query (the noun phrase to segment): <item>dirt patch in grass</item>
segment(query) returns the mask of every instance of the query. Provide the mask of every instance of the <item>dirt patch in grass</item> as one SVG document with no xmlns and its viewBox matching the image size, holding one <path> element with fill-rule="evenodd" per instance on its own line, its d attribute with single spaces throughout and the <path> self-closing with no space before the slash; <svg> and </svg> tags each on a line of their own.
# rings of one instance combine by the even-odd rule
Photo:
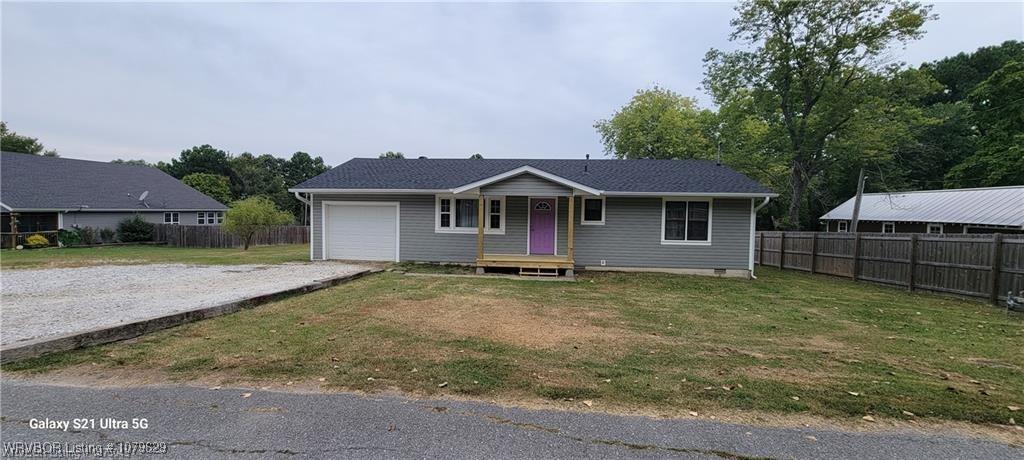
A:
<svg viewBox="0 0 1024 460">
<path fill-rule="evenodd" d="M 614 315 L 598 311 L 571 311 L 550 305 L 538 305 L 484 291 L 479 294 L 446 295 L 426 300 L 395 300 L 374 309 L 371 315 L 389 322 L 393 322 L 422 334 L 431 335 L 440 331 L 460 337 L 478 337 L 502 343 L 541 349 L 549 349 L 572 343 L 582 343 L 612 345 L 617 342 L 636 340 L 645 336 L 625 329 L 597 326 L 591 322 L 608 322 Z"/>
</svg>

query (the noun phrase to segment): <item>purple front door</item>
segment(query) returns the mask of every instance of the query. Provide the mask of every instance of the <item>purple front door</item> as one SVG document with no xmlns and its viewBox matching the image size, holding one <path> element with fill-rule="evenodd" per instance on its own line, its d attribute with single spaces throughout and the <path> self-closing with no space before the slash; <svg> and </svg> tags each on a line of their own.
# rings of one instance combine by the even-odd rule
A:
<svg viewBox="0 0 1024 460">
<path fill-rule="evenodd" d="M 555 225 L 556 203 L 555 199 L 530 199 L 530 233 L 529 237 L 530 245 L 529 253 L 541 255 L 553 255 L 555 246 Z"/>
</svg>

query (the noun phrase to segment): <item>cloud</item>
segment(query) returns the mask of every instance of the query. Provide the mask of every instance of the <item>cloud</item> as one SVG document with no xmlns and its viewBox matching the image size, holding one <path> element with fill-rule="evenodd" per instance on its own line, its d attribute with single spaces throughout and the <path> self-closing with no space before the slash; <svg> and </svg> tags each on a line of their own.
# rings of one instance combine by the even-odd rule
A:
<svg viewBox="0 0 1024 460">
<path fill-rule="evenodd" d="M 282 156 L 301 150 L 324 156 L 332 164 L 389 150 L 434 157 L 463 157 L 479 152 L 488 157 L 581 157 L 584 153 L 601 154 L 592 124 L 626 103 L 636 89 L 657 83 L 709 103 L 699 89 L 703 55 L 710 47 L 727 47 L 732 5 L 719 3 L 655 4 L 46 4 L 5 3 L 2 21 L 2 116 L 14 130 L 37 137 L 66 156 L 106 160 L 119 157 L 164 160 L 193 145 L 207 143 L 236 152 L 269 153 Z M 984 8 L 937 5 L 942 20 L 925 39 L 910 46 L 900 58 L 920 62 L 1020 36 L 1020 27 L 1007 12 L 1021 5 L 1005 4 Z M 970 30 L 970 43 L 956 31 Z"/>
</svg>

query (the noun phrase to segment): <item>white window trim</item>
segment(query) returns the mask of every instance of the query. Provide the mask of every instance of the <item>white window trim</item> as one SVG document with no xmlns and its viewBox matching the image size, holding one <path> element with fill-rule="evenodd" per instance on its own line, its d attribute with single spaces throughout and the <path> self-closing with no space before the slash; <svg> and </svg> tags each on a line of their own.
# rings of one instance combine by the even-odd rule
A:
<svg viewBox="0 0 1024 460">
<path fill-rule="evenodd" d="M 849 223 L 846 221 L 841 220 L 837 222 L 837 232 L 840 233 L 848 233 L 849 231 Z"/>
<path fill-rule="evenodd" d="M 176 225 L 180 225 L 180 216 L 179 212 L 165 212 L 163 222 L 165 224 Z M 170 219 L 167 218 L 170 217 Z"/>
<path fill-rule="evenodd" d="M 223 211 L 199 211 L 196 213 L 197 219 L 197 225 L 219 225 L 223 223 L 224 213 Z M 210 215 L 211 215 L 212 213 L 212 219 Z"/>
<path fill-rule="evenodd" d="M 580 225 L 604 225 L 606 216 L 606 200 L 604 196 L 599 197 L 582 197 L 580 213 Z M 586 208 L 586 200 L 598 200 L 602 202 L 601 215 L 601 219 L 598 221 L 585 220 Z"/>
<path fill-rule="evenodd" d="M 710 197 L 704 198 L 662 197 L 660 229 L 661 235 L 661 245 L 679 245 L 710 246 L 712 243 L 712 231 L 714 199 Z M 666 203 L 671 201 L 678 202 L 708 202 L 708 240 L 666 240 L 665 236 L 666 210 Z M 687 220 L 689 214 L 687 209 Z"/>
<path fill-rule="evenodd" d="M 468 234 L 476 234 L 479 228 L 464 228 L 454 227 L 455 220 L 456 199 L 480 199 L 480 195 L 461 195 L 439 194 L 435 196 L 435 233 Z M 477 218 L 483 219 L 486 235 L 504 235 L 506 227 L 506 196 L 483 196 L 486 200 L 485 204 L 484 215 Z M 501 216 L 499 229 L 493 229 L 489 228 L 490 202 L 494 200 L 499 200 L 501 204 Z M 441 211 L 440 202 L 443 198 L 452 200 L 450 207 L 451 213 L 451 217 L 450 221 L 453 227 L 447 228 L 441 226 Z"/>
<path fill-rule="evenodd" d="M 884 234 L 894 234 L 896 233 L 895 222 L 883 222 L 882 224 L 881 233 Z M 886 232 L 886 226 L 891 224 L 892 228 L 892 232 Z"/>
<path fill-rule="evenodd" d="M 926 229 L 926 233 L 929 234 L 934 234 L 930 231 L 933 227 L 937 227 L 938 229 L 938 233 L 936 234 L 944 234 L 944 224 L 940 223 L 928 223 Z"/>
</svg>

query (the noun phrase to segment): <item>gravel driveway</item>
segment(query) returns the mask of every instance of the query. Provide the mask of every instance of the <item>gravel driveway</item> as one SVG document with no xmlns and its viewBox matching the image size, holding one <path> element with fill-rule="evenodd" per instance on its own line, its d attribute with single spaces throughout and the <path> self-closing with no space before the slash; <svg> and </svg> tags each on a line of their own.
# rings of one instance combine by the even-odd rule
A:
<svg viewBox="0 0 1024 460">
<path fill-rule="evenodd" d="M 318 280 L 356 273 L 368 269 L 361 266 L 329 262 L 271 265 L 238 265 L 204 266 L 176 264 L 130 265 L 113 265 L 73 268 L 3 271 L 0 289 L 0 320 L 2 324 L 0 344 L 5 345 L 30 339 L 82 331 L 211 306 L 227 302 L 298 287 Z"/>
</svg>

